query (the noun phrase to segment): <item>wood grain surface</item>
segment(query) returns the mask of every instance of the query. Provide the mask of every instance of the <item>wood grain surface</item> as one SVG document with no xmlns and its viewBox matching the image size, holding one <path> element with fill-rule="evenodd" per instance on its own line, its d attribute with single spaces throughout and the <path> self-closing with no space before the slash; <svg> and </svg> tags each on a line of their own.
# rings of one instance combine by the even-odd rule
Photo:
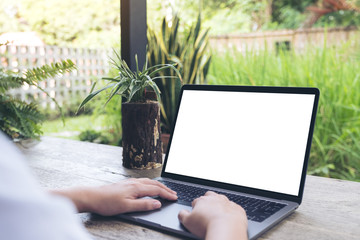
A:
<svg viewBox="0 0 360 240">
<path fill-rule="evenodd" d="M 21 150 L 27 157 L 29 165 L 43 187 L 48 189 L 65 188 L 75 186 L 93 186 L 116 182 L 131 177 L 146 177 L 153 178 L 159 176 L 162 168 L 147 170 L 130 170 L 122 167 L 122 148 L 118 147 L 56 138 L 48 137 L 43 137 L 41 141 L 36 143 L 23 143 L 18 145 Z M 312 176 L 307 176 L 303 201 L 299 208 L 290 216 L 263 235 L 260 239 L 327 239 L 360 239 L 360 183 Z M 123 239 L 127 240 L 144 239 L 150 240 L 177 239 L 181 238 L 144 227 L 125 222 L 113 217 L 104 217 L 93 214 L 85 213 L 78 215 L 90 233 L 97 239 Z"/>
</svg>

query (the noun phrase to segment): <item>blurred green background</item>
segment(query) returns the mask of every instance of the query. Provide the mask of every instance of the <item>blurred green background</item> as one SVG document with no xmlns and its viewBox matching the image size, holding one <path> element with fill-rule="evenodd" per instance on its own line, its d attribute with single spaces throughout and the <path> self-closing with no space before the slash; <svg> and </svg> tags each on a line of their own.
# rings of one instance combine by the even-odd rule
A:
<svg viewBox="0 0 360 240">
<path fill-rule="evenodd" d="M 326 30 L 333 27 L 356 28 L 360 27 L 360 0 L 346 0 L 350 8 L 323 14 L 310 28 L 324 27 L 324 40 L 316 46 L 305 46 L 301 52 L 294 49 L 249 49 L 245 51 L 230 47 L 219 49 L 211 45 L 204 54 L 212 55 L 205 84 L 296 86 L 305 86 L 318 87 L 321 92 L 318 114 L 308 170 L 310 174 L 351 180 L 360 181 L 360 47 L 359 34 L 347 41 L 339 40 L 339 44 L 327 45 Z M 1 0 L 0 5 L 0 33 L 26 31 L 36 31 L 47 45 L 89 48 L 120 48 L 120 0 L 114 0 Z M 186 0 L 147 0 L 147 11 L 148 25 L 155 31 L 160 31 L 163 18 L 169 21 L 177 14 L 180 20 L 179 34 L 186 37 L 192 26 L 201 12 L 202 30 L 209 29 L 209 37 L 286 29 L 299 29 L 309 22 L 316 9 L 324 9 L 323 1 L 319 0 L 204 0 L 200 1 Z M 121 116 L 120 111 L 121 101 L 112 101 L 104 108 L 105 96 L 95 101 L 76 117 L 74 113 L 81 99 L 70 99 L 63 108 L 66 116 L 65 126 L 59 117 L 59 113 L 55 110 L 44 109 L 47 119 L 42 126 L 43 135 L 85 140 L 116 145 L 121 145 Z M 110 76 L 117 73 L 110 71 Z"/>
</svg>

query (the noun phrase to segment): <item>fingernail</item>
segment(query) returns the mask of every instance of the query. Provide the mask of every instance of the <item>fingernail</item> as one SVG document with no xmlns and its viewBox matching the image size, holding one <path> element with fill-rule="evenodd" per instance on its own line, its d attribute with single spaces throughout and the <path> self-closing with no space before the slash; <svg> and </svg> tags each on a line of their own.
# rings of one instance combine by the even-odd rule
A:
<svg viewBox="0 0 360 240">
<path fill-rule="evenodd" d="M 153 206 L 155 209 L 160 208 L 161 207 L 161 203 L 158 201 L 154 201 Z"/>
</svg>

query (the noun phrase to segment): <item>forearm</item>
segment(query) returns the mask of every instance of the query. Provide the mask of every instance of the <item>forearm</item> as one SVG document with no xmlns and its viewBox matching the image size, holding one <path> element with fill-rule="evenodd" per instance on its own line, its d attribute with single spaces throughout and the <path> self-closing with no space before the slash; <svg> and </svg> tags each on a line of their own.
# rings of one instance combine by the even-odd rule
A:
<svg viewBox="0 0 360 240">
<path fill-rule="evenodd" d="M 79 213 L 86 212 L 92 212 L 93 210 L 90 203 L 91 197 L 91 189 L 89 188 L 84 187 L 80 188 L 75 188 L 64 190 L 51 190 L 50 193 L 56 195 L 68 198 L 69 199 L 73 202 L 77 209 Z"/>
</svg>

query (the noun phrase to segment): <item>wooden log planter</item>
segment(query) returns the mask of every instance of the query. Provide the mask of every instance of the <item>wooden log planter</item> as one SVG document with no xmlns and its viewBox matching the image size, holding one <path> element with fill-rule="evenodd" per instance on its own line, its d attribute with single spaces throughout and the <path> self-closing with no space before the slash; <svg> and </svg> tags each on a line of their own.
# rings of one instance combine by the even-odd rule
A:
<svg viewBox="0 0 360 240">
<path fill-rule="evenodd" d="M 160 104 L 156 101 L 150 101 L 143 103 L 122 103 L 122 119 L 123 137 L 122 141 L 123 151 L 123 166 L 127 168 L 140 169 L 148 169 L 160 167 L 162 164 L 162 145 L 160 137 Z"/>
</svg>

